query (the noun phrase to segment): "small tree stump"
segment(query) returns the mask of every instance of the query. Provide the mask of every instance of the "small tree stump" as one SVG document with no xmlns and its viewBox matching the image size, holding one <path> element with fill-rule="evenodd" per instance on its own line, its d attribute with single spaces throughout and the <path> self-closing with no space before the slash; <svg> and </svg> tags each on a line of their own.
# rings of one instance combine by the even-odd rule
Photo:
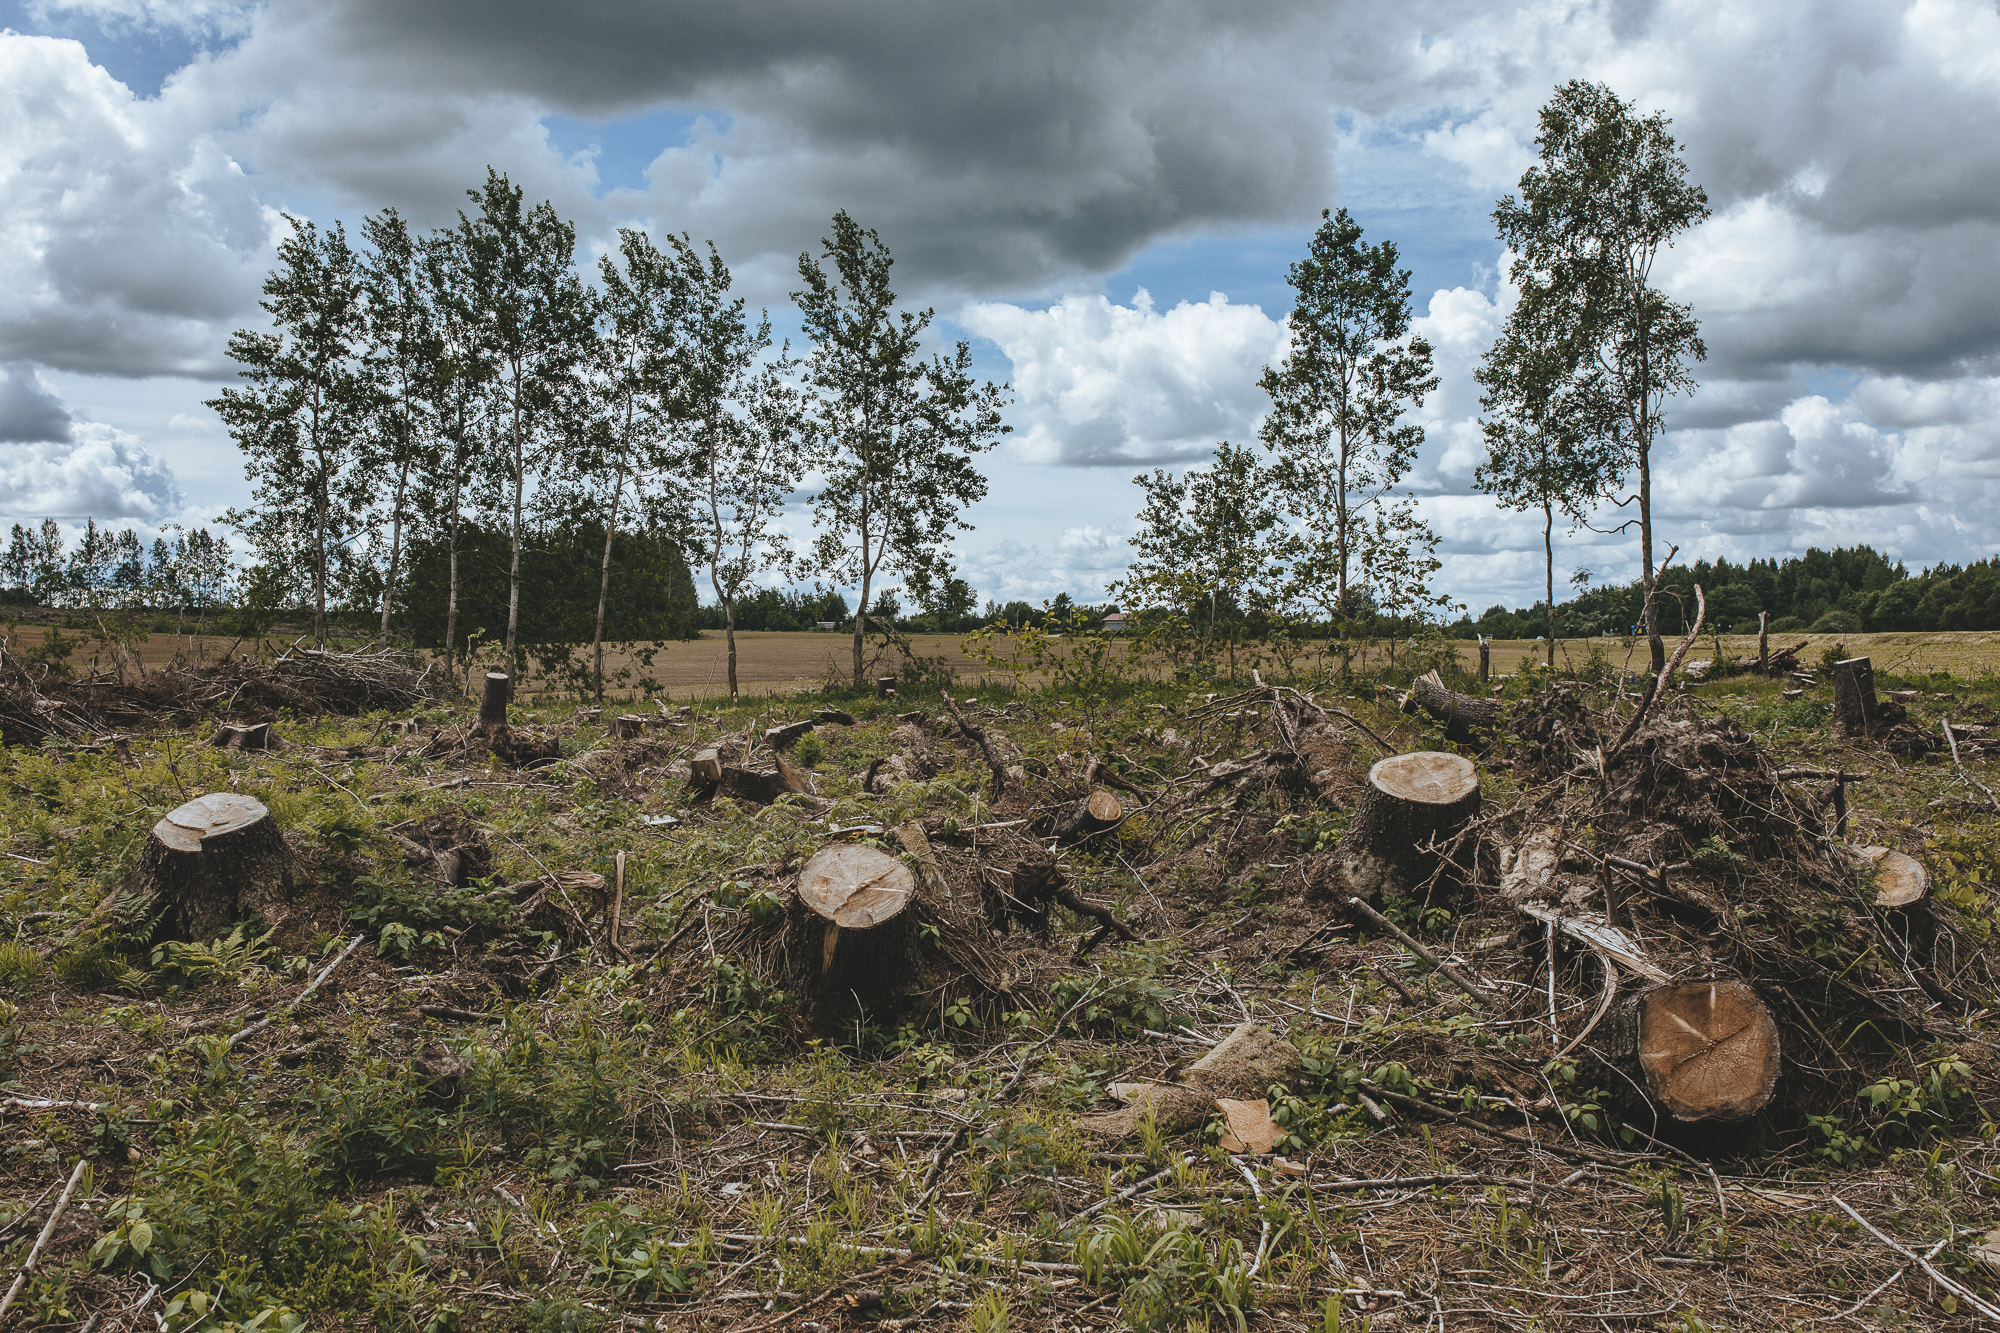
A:
<svg viewBox="0 0 2000 1333">
<path fill-rule="evenodd" d="M 879 677 L 874 680 L 875 691 L 878 698 L 886 698 L 894 696 L 896 679 L 893 675 L 886 677 Z"/>
<path fill-rule="evenodd" d="M 1834 664 L 1835 706 L 1836 725 L 1840 734 L 1851 737 L 1870 736 L 1877 718 L 1877 702 L 1874 687 L 1871 659 L 1866 656 L 1840 660 Z"/>
<path fill-rule="evenodd" d="M 764 734 L 765 743 L 774 751 L 781 752 L 792 747 L 808 733 L 814 730 L 815 724 L 811 719 L 768 728 Z"/>
<path fill-rule="evenodd" d="M 717 787 L 717 794 L 731 796 L 761 804 L 768 804 L 787 794 L 812 795 L 811 791 L 781 759 L 779 771 L 769 773 L 733 766 L 722 766 Z"/>
<path fill-rule="evenodd" d="M 294 860 L 265 804 L 241 793 L 222 792 L 201 796 L 180 806 L 155 824 L 134 868 L 119 889 L 124 899 L 153 893 L 164 910 L 166 929 L 180 938 L 207 942 L 223 936 L 233 922 L 255 916 L 272 926 L 286 918 L 294 884 Z"/>
<path fill-rule="evenodd" d="M 511 680 L 504 672 L 488 672 L 484 679 L 481 702 L 475 731 L 489 734 L 506 727 L 508 722 L 508 706 L 511 696 Z"/>
<path fill-rule="evenodd" d="M 1875 906 L 1888 910 L 1906 909 L 1920 903 L 1927 897 L 1929 889 L 1928 874 L 1921 862 L 1907 854 L 1884 847 L 1872 846 L 1858 849 L 1857 854 L 1864 863 L 1872 863 L 1875 867 Z"/>
<path fill-rule="evenodd" d="M 796 897 L 807 913 L 803 936 L 818 946 L 809 958 L 817 963 L 817 990 L 835 997 L 851 991 L 866 1004 L 890 994 L 907 978 L 908 968 L 905 910 L 917 890 L 914 875 L 901 860 L 875 847 L 839 842 L 820 849 L 801 867 Z"/>
<path fill-rule="evenodd" d="M 722 777 L 723 767 L 719 750 L 715 748 L 709 748 L 698 752 L 689 760 L 692 777 L 699 782 L 712 784 L 719 783 Z"/>
<path fill-rule="evenodd" d="M 1340 868 L 1354 896 L 1370 899 L 1388 895 L 1415 897 L 1440 869 L 1441 856 L 1426 844 L 1444 844 L 1476 814 L 1481 806 L 1478 774 L 1470 759 L 1433 751 L 1391 756 L 1374 764 L 1347 834 L 1340 847 Z"/>
<path fill-rule="evenodd" d="M 1052 836 L 1067 840 L 1075 840 L 1108 830 L 1115 826 L 1124 816 L 1122 804 L 1114 794 L 1103 790 L 1093 790 L 1057 817 L 1051 826 Z"/>
<path fill-rule="evenodd" d="M 268 722 L 249 725 L 221 724 L 210 740 L 210 745 L 216 748 L 241 751 L 278 751 L 287 748 L 286 742 L 274 731 Z"/>
<path fill-rule="evenodd" d="M 611 722 L 610 733 L 614 740 L 628 740 L 637 738 L 643 735 L 646 725 L 646 718 L 640 715 L 625 714 L 614 717 Z"/>
<path fill-rule="evenodd" d="M 1648 1100 L 1682 1124 L 1726 1124 L 1746 1120 L 1761 1111 L 1772 1099 L 1781 1067 L 1781 1045 L 1778 1027 L 1753 988 L 1739 979 L 1667 983 L 1641 991 L 1618 1006 L 1604 1026 L 1604 1043 L 1594 1048 L 1599 1056 L 1643 1089 Z"/>
</svg>

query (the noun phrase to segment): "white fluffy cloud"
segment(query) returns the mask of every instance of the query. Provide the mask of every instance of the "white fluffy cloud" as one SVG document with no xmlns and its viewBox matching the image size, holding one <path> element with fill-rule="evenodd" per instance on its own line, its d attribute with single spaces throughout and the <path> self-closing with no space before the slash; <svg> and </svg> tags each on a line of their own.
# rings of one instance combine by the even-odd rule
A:
<svg viewBox="0 0 2000 1333">
<path fill-rule="evenodd" d="M 86 422 L 75 425 L 71 442 L 0 444 L 0 515 L 12 522 L 32 522 L 42 517 L 124 519 L 154 522 L 173 513 L 181 503 L 180 489 L 169 466 L 126 433 L 101 423 Z"/>
</svg>

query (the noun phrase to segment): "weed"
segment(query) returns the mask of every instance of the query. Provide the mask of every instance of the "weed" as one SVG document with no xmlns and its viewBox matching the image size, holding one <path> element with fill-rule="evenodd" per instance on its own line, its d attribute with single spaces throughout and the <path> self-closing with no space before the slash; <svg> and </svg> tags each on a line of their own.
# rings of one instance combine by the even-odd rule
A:
<svg viewBox="0 0 2000 1333">
<path fill-rule="evenodd" d="M 237 982 L 248 972 L 263 965 L 275 952 L 269 943 L 272 932 L 268 930 L 254 937 L 246 936 L 244 925 L 238 923 L 227 937 L 205 946 L 198 943 L 167 941 L 154 949 L 151 958 L 159 977 L 172 988 L 194 989 L 224 981 Z"/>
<path fill-rule="evenodd" d="M 19 995 L 38 985 L 42 978 L 43 966 L 40 956 L 30 946 L 10 941 L 0 944 L 0 992 Z"/>
</svg>

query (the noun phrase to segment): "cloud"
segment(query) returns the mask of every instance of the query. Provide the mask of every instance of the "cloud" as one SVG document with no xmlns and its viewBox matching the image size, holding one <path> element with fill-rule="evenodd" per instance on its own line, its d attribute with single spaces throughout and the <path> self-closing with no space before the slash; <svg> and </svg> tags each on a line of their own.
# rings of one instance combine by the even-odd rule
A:
<svg viewBox="0 0 2000 1333">
<path fill-rule="evenodd" d="M 101 423 L 83 422 L 74 427 L 75 441 L 0 446 L 0 505 L 13 521 L 31 521 L 42 517 L 157 520 L 174 512 L 181 505 L 181 491 L 168 464 L 127 433 Z"/>
<path fill-rule="evenodd" d="M 71 415 L 57 396 L 44 387 L 31 366 L 18 362 L 0 367 L 0 442 L 33 443 L 66 443 L 72 439 Z"/>
<path fill-rule="evenodd" d="M 1130 306 L 1118 306 L 1102 296 L 1069 296 L 1040 311 L 996 302 L 972 304 L 958 318 L 966 330 L 995 342 L 1014 365 L 1014 448 L 1024 460 L 1070 466 L 1126 466 L 1187 461 L 1207 455 L 1220 438 L 1252 438 L 1258 418 L 1268 405 L 1256 382 L 1264 366 L 1279 354 L 1283 326 L 1255 306 L 1232 305 L 1221 292 L 1200 303 L 1183 302 L 1163 312 L 1142 289 Z"/>
</svg>

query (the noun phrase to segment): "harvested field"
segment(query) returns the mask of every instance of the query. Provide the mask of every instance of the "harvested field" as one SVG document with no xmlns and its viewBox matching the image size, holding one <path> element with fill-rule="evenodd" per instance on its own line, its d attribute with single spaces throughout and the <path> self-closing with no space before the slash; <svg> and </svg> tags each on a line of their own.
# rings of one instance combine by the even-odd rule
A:
<svg viewBox="0 0 2000 1333">
<path fill-rule="evenodd" d="M 0 753 L 1 1060 L 0 1263 L 18 1271 L 46 1235 L 17 1307 L 52 1328 L 285 1327 L 1060 1330 L 1130 1328 L 1657 1330 L 1972 1328 L 1997 1301 L 1977 1250 L 2000 1205 L 1994 903 L 2000 887 L 2000 681 L 1928 679 L 1915 695 L 1884 665 L 1877 732 L 1835 735 L 1830 681 L 1785 700 L 1781 681 L 1739 676 L 1639 704 L 1581 680 L 1506 699 L 1458 741 L 1363 678 L 1320 692 L 1131 685 L 1101 696 L 778 697 L 742 707 L 650 705 L 629 717 L 527 699 L 482 727 L 470 702 L 371 708 L 392 661 L 340 655 L 65 689 L 10 677 L 0 697 L 43 732 Z M 241 690 L 288 691 L 278 725 L 220 727 Z M 241 918 L 227 934 L 185 938 L 203 903 Z M 213 857 L 182 830 L 220 818 Z M 119 746 L 85 724 L 126 717 Z M 1909 862 L 1886 897 L 1888 850 Z"/>
</svg>

